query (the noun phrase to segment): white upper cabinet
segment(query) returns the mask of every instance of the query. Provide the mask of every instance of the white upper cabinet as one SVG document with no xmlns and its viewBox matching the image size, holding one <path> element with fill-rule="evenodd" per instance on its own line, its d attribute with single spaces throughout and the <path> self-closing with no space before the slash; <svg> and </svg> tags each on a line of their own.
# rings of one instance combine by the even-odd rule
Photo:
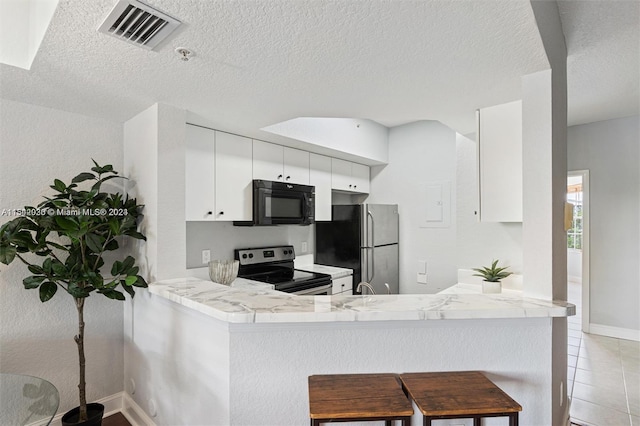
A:
<svg viewBox="0 0 640 426">
<path fill-rule="evenodd" d="M 310 179 L 309 175 L 310 171 L 310 154 L 309 152 L 287 147 L 283 147 L 284 153 L 283 169 L 284 181 L 287 182 L 309 185 Z"/>
<path fill-rule="evenodd" d="M 340 159 L 332 158 L 332 189 L 342 191 L 365 193 L 369 193 L 370 188 L 369 179 L 369 167 L 364 165 Z"/>
<path fill-rule="evenodd" d="M 253 140 L 253 179 L 258 179 L 272 181 L 283 181 L 283 148 L 282 146 L 256 140 Z"/>
<path fill-rule="evenodd" d="M 364 165 L 356 163 L 352 163 L 352 179 L 354 187 L 354 191 L 364 193 L 370 193 L 370 170 L 369 166 Z"/>
<path fill-rule="evenodd" d="M 302 184 L 309 185 L 309 153 L 304 151 L 273 144 L 257 140 L 253 140 L 253 178 L 256 179 Z"/>
<path fill-rule="evenodd" d="M 186 128 L 185 173 L 185 213 L 187 221 L 252 221 L 253 179 L 258 179 L 315 186 L 315 221 L 331 221 L 332 190 L 360 193 L 369 193 L 370 187 L 368 166 L 313 153 L 188 124 Z"/>
<path fill-rule="evenodd" d="M 214 220 L 213 212 L 215 208 L 215 192 L 214 188 L 215 182 L 214 162 L 215 131 L 187 124 L 186 129 L 185 172 L 185 212 L 187 221 L 203 221 Z"/>
<path fill-rule="evenodd" d="M 522 222 L 523 198 L 522 137 L 522 101 L 518 101 L 480 109 L 478 113 L 478 133 L 479 191 L 479 202 L 480 222 Z"/>
<path fill-rule="evenodd" d="M 252 140 L 248 138 L 223 132 L 216 131 L 215 160 L 215 191 L 216 197 L 215 220 L 222 221 L 248 221 L 252 219 Z"/>
<path fill-rule="evenodd" d="M 331 188 L 332 180 L 331 158 L 326 156 L 310 153 L 310 173 L 309 184 L 315 187 L 315 221 L 331 221 L 332 186 Z"/>
</svg>

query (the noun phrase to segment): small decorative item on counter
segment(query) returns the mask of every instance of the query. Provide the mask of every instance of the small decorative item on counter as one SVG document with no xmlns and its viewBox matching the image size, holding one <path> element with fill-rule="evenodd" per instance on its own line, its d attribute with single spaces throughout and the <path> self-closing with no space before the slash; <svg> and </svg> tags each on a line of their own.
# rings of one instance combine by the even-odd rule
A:
<svg viewBox="0 0 640 426">
<path fill-rule="evenodd" d="M 473 270 L 477 272 L 474 276 L 478 276 L 483 278 L 482 289 L 482 293 L 501 293 L 502 288 L 501 284 L 501 280 L 511 275 L 511 272 L 507 272 L 508 267 L 498 267 L 499 260 L 494 260 L 490 267 L 473 268 Z"/>
<path fill-rule="evenodd" d="M 226 285 L 230 285 L 237 277 L 239 265 L 239 261 L 235 260 L 214 260 L 209 262 L 209 274 L 210 278 L 213 282 Z"/>
</svg>

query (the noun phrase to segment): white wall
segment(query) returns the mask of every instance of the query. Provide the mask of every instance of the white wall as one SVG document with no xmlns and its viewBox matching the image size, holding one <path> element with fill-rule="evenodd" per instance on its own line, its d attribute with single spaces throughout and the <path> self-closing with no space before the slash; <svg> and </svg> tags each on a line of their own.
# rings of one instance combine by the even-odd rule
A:
<svg viewBox="0 0 640 426">
<path fill-rule="evenodd" d="M 582 278 L 582 251 L 574 249 L 568 249 L 567 254 L 567 271 L 568 281 L 581 282 Z"/>
<path fill-rule="evenodd" d="M 371 174 L 371 189 L 367 203 L 377 203 L 398 204 L 400 219 L 400 293 L 433 293 L 457 283 L 456 239 L 456 132 L 436 121 L 420 121 L 389 129 L 389 165 L 372 167 Z M 429 184 L 449 184 L 450 193 L 443 201 L 445 223 L 434 225 L 439 227 L 425 227 L 426 194 Z M 427 284 L 417 284 L 417 261 L 427 261 Z"/>
<path fill-rule="evenodd" d="M 232 222 L 203 222 L 186 222 L 186 229 L 187 253 L 186 264 L 187 268 L 193 268 L 204 267 L 201 261 L 201 250 L 211 250 L 211 259 L 233 259 L 234 254 L 233 250 L 238 248 L 259 247 L 290 244 L 294 246 L 296 256 L 312 253 L 315 245 L 314 240 L 314 226 L 287 225 L 250 227 L 233 226 Z M 307 252 L 302 251 L 302 242 L 307 242 Z"/>
<path fill-rule="evenodd" d="M 77 174 L 93 167 L 92 158 L 101 164 L 112 164 L 117 171 L 123 171 L 122 124 L 2 99 L 0 104 L 0 208 L 20 208 L 26 205 L 35 205 L 43 200 L 42 196 L 51 193 L 50 186 L 57 177 L 67 182 Z M 78 373 L 77 348 L 73 338 L 77 331 L 77 313 L 71 297 L 61 291 L 45 304 L 40 303 L 37 290 L 24 290 L 21 280 L 30 274 L 22 264 L 15 262 L 11 266 L 0 265 L 0 371 L 33 375 L 47 379 L 54 384 L 61 394 L 59 412 L 64 412 L 78 405 Z M 87 362 L 87 400 L 93 401 L 121 391 L 123 386 L 123 304 L 95 294 L 87 299 L 85 307 L 86 334 L 85 343 Z M 4 223 L 12 217 L 0 216 L 0 222 Z"/>
<path fill-rule="evenodd" d="M 479 222 L 477 214 L 478 208 L 478 190 L 477 147 L 476 142 L 457 133 L 456 138 L 457 160 L 457 190 L 457 233 L 456 252 L 458 269 L 470 269 L 488 265 L 491 261 L 496 259 L 500 260 L 500 265 L 509 266 L 512 273 L 522 274 L 522 223 L 501 223 Z"/>
<path fill-rule="evenodd" d="M 300 145 L 296 144 L 297 147 L 321 154 L 342 158 L 365 164 L 382 164 L 388 162 L 388 128 L 376 122 L 365 119 L 318 117 L 300 117 L 263 128 L 262 130 L 306 143 Z"/>
<path fill-rule="evenodd" d="M 637 116 L 570 127 L 568 132 L 569 170 L 589 169 L 590 223 L 590 323 L 623 329 L 640 330 L 640 273 L 638 266 L 640 255 L 639 225 L 640 213 L 640 170 L 638 163 L 640 148 L 640 120 Z"/>
</svg>

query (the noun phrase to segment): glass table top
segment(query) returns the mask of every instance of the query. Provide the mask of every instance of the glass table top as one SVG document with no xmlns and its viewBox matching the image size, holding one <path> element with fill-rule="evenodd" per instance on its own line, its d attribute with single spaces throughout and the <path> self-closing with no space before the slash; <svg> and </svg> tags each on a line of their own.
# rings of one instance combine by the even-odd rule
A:
<svg viewBox="0 0 640 426">
<path fill-rule="evenodd" d="M 43 379 L 31 376 L 15 374 L 0 373 L 0 426 L 14 426 L 31 424 L 48 425 L 57 411 L 59 404 L 59 394 L 54 385 Z"/>
</svg>

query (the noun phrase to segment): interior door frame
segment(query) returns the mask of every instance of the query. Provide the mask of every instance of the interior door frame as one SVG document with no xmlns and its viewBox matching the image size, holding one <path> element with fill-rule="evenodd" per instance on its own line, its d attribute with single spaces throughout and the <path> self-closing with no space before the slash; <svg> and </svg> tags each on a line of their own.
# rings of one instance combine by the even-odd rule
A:
<svg viewBox="0 0 640 426">
<path fill-rule="evenodd" d="M 582 327 L 582 331 L 586 333 L 590 333 L 590 254 L 590 228 L 589 224 L 590 219 L 589 208 L 590 203 L 589 192 L 589 169 L 583 170 L 568 171 L 568 177 L 582 177 L 583 207 L 583 221 L 582 248 Z"/>
</svg>

